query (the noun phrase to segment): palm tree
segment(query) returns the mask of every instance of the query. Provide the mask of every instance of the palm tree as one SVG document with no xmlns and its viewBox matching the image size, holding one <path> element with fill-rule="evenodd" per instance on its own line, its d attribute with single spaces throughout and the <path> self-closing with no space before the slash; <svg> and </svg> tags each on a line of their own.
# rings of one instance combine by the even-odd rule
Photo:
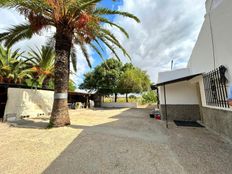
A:
<svg viewBox="0 0 232 174">
<path fill-rule="evenodd" d="M 33 76 L 33 80 L 32 84 L 37 84 L 35 85 L 44 88 L 48 88 L 49 84 L 53 79 L 54 77 L 54 71 L 55 55 L 55 51 L 53 47 L 49 46 L 42 46 L 42 48 L 41 49 L 37 48 L 36 50 L 34 49 L 30 49 L 30 51 L 28 54 L 28 56 L 24 56 L 28 63 L 31 63 L 32 67 L 31 69 L 32 71 Z M 73 66 L 73 70 L 76 72 L 77 69 L 76 60 L 75 56 L 74 59 L 71 54 L 71 56 L 71 62 Z"/>
<path fill-rule="evenodd" d="M 14 51 L 12 52 L 10 48 L 7 48 L 7 49 L 2 46 L 0 46 L 0 82 L 7 83 L 19 83 L 19 84 L 23 83 L 26 78 L 31 78 L 30 73 L 31 72 L 29 67 L 30 67 L 28 63 L 27 62 L 20 59 L 22 53 L 19 53 L 19 50 Z"/>
<path fill-rule="evenodd" d="M 48 84 L 49 81 L 53 78 L 54 74 L 54 68 L 55 56 L 55 52 L 53 48 L 48 46 L 42 46 L 41 50 L 37 48 L 37 50 L 33 50 L 32 48 L 28 54 L 30 55 L 28 57 L 24 57 L 32 64 L 32 68 L 31 68 L 33 76 L 33 84 L 36 83 L 36 85 L 41 87 L 46 88 Z"/>
<path fill-rule="evenodd" d="M 50 121 L 51 126 L 57 127 L 62 126 L 69 125 L 70 121 L 68 111 L 67 100 L 67 96 L 69 77 L 70 55 L 75 44 L 79 45 L 90 67 L 91 65 L 86 47 L 88 44 L 103 60 L 102 51 L 102 44 L 105 44 L 119 60 L 119 58 L 113 46 L 115 46 L 122 50 L 125 56 L 130 57 L 126 51 L 112 33 L 101 24 L 108 24 L 113 27 L 116 27 L 128 37 L 128 33 L 120 26 L 108 20 L 105 16 L 110 15 L 119 15 L 133 19 L 138 22 L 140 22 L 138 18 L 132 14 L 115 10 L 111 10 L 106 8 L 96 8 L 96 4 L 103 0 L 1 0 L 0 7 L 16 9 L 28 19 L 28 23 L 23 24 L 12 27 L 6 32 L 0 34 L 0 41 L 5 41 L 5 45 L 8 47 L 20 40 L 25 39 L 30 39 L 35 34 L 39 34 L 44 29 L 52 26 L 56 28 L 56 31 L 54 36 L 55 42 L 55 50 L 56 54 L 54 80 L 55 89 L 53 109 Z"/>
</svg>

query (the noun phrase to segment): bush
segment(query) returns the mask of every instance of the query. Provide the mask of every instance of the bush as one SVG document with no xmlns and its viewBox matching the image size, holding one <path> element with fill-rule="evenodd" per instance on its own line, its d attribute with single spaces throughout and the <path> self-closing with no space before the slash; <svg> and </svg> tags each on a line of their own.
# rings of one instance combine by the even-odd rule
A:
<svg viewBox="0 0 232 174">
<path fill-rule="evenodd" d="M 150 91 L 145 93 L 142 95 L 142 104 L 152 104 L 157 102 L 157 98 L 155 92 L 154 91 Z"/>
<path fill-rule="evenodd" d="M 130 95 L 129 98 L 130 99 L 136 99 L 138 98 L 134 95 Z"/>
</svg>

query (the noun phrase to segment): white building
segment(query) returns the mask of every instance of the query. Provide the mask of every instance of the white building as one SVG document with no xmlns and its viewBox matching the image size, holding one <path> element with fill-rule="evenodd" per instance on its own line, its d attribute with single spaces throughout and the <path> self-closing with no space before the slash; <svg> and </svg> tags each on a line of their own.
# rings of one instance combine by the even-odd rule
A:
<svg viewBox="0 0 232 174">
<path fill-rule="evenodd" d="M 206 0 L 206 12 L 205 19 L 196 44 L 194 48 L 187 67 L 186 68 L 173 71 L 159 73 L 157 85 L 159 87 L 160 105 L 162 118 L 166 120 L 166 115 L 169 120 L 200 120 L 206 127 L 210 128 L 228 138 L 232 139 L 232 109 L 227 105 L 228 90 L 232 83 L 232 0 Z"/>
</svg>

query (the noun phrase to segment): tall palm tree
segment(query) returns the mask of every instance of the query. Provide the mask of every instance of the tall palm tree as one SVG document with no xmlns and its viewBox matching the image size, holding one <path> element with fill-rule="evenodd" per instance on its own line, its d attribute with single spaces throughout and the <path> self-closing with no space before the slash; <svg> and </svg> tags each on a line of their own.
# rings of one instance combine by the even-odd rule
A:
<svg viewBox="0 0 232 174">
<path fill-rule="evenodd" d="M 22 53 L 19 53 L 19 50 L 14 51 L 12 52 L 10 48 L 5 48 L 2 46 L 0 46 L 0 82 L 7 83 L 19 83 L 19 84 L 23 83 L 26 78 L 31 78 L 30 73 L 30 67 L 28 63 L 27 62 L 20 59 Z"/>
<path fill-rule="evenodd" d="M 104 16 L 111 15 L 119 15 L 133 19 L 138 22 L 140 22 L 138 18 L 132 14 L 125 12 L 103 8 L 96 8 L 96 4 L 103 0 L 0 0 L 0 7 L 16 9 L 28 19 L 28 23 L 15 26 L 4 33 L 0 34 L 0 41 L 4 40 L 6 46 L 10 46 L 16 42 L 23 39 L 30 39 L 34 34 L 38 34 L 44 29 L 52 26 L 56 28 L 55 37 L 55 50 L 56 54 L 55 67 L 55 74 L 54 78 L 55 90 L 54 101 L 52 113 L 50 121 L 51 126 L 59 127 L 60 126 L 69 125 L 70 121 L 68 111 L 67 100 L 67 96 L 69 77 L 69 67 L 70 62 L 69 58 L 71 53 L 71 50 L 75 44 L 79 45 L 90 67 L 91 67 L 88 53 L 86 47 L 88 45 L 93 48 L 102 59 L 101 45 L 105 44 L 119 60 L 119 58 L 113 46 L 115 46 L 122 50 L 125 56 L 130 57 L 126 51 L 112 33 L 101 24 L 108 24 L 113 27 L 116 27 L 128 37 L 128 33 L 120 26 L 110 21 Z"/>
</svg>

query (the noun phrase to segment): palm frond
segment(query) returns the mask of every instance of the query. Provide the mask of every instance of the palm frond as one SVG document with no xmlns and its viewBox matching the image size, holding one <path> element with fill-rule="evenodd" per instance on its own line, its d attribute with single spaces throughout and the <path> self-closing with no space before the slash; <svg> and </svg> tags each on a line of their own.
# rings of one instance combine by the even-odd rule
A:
<svg viewBox="0 0 232 174">
<path fill-rule="evenodd" d="M 97 8 L 94 12 L 94 14 L 99 15 L 120 15 L 124 17 L 127 17 L 133 19 L 137 22 L 139 23 L 140 21 L 140 19 L 134 15 L 130 13 L 116 10 L 112 10 L 105 8 Z"/>
<path fill-rule="evenodd" d="M 107 19 L 102 17 L 98 17 L 98 19 L 99 21 L 110 25 L 111 26 L 113 26 L 117 28 L 128 38 L 129 38 L 129 35 L 126 30 L 122 27 L 112 22 Z"/>
<path fill-rule="evenodd" d="M 8 32 L 3 32 L 5 33 L 0 34 L 0 42 L 3 41 L 5 41 L 4 44 L 6 47 L 10 47 L 14 44 L 24 39 L 28 39 L 32 38 L 32 37 L 34 33 L 31 29 L 30 26 L 30 24 L 20 24 L 22 25 L 13 26 L 12 28 L 8 29 Z"/>
<path fill-rule="evenodd" d="M 119 61 L 121 61 L 118 55 L 114 49 L 105 39 L 101 37 L 102 38 L 98 38 L 112 51 L 112 52 L 116 57 Z"/>
<path fill-rule="evenodd" d="M 86 0 L 88 1 L 84 1 L 80 6 L 80 9 L 84 9 L 89 6 L 94 5 L 102 0 Z"/>
<path fill-rule="evenodd" d="M 70 58 L 71 56 L 71 61 L 73 68 L 74 71 L 77 72 L 77 59 L 76 50 L 77 49 L 73 48 L 72 47 L 71 52 Z"/>
<path fill-rule="evenodd" d="M 90 63 L 90 59 L 86 46 L 82 43 L 79 44 L 79 45 L 85 58 L 87 62 L 89 67 L 92 68 L 91 61 Z"/>
</svg>

